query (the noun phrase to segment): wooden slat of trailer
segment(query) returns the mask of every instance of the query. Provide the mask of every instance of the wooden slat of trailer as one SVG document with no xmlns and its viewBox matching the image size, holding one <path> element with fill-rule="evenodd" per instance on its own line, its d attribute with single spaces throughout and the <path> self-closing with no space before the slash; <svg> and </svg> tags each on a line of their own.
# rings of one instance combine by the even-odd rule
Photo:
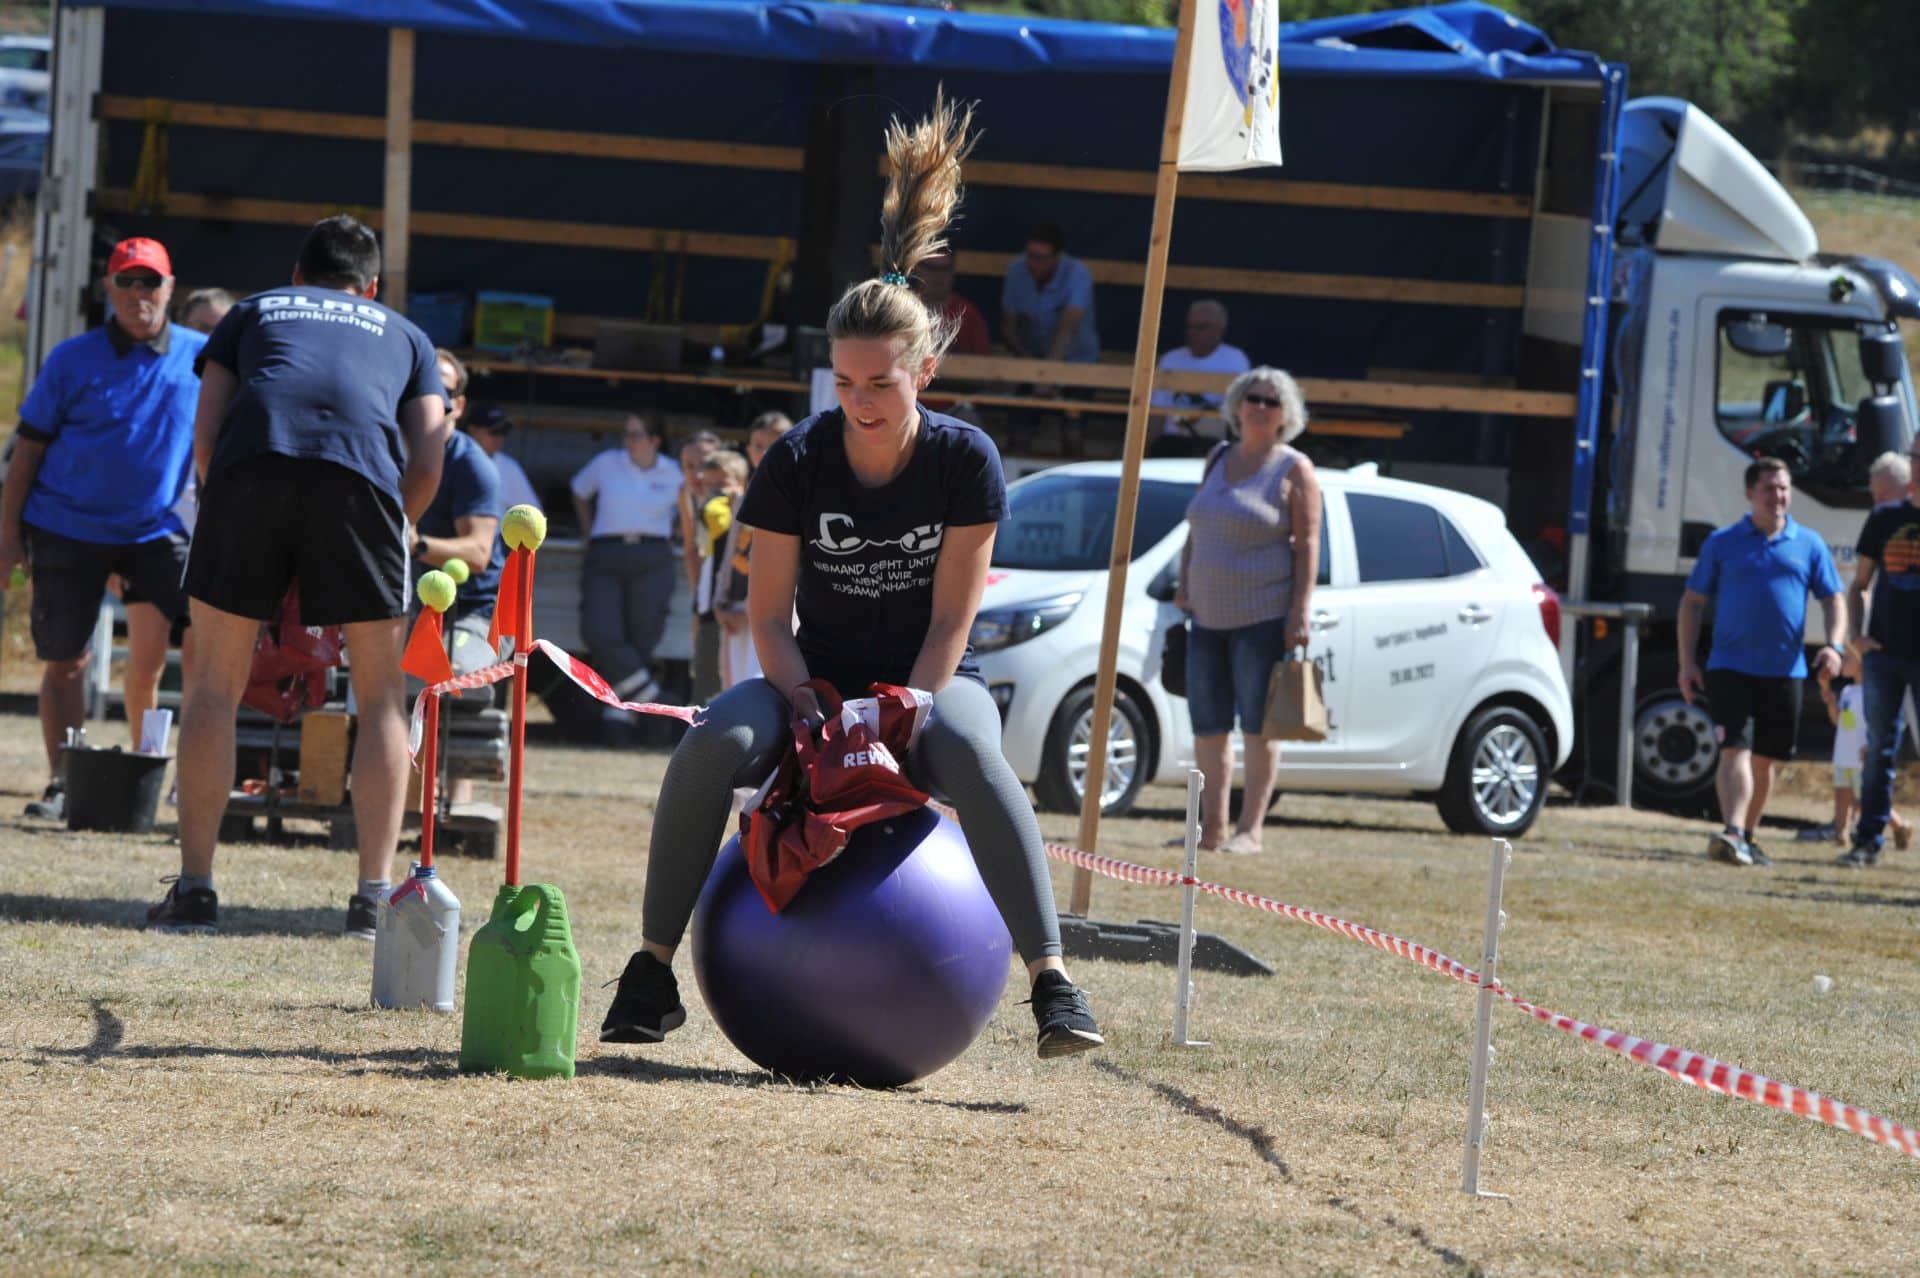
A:
<svg viewBox="0 0 1920 1278">
<path fill-rule="evenodd" d="M 615 159 L 800 173 L 805 158 L 801 148 L 446 121 L 415 121 L 415 143 Z M 1522 194 L 1256 179 L 1194 174 L 1182 177 L 1183 198 L 1276 205 L 1514 218 L 1531 217 L 1532 198 Z M 168 103 L 171 124 L 373 141 L 385 137 L 385 124 L 379 117 L 174 100 Z M 1149 197 L 1154 189 L 1152 172 L 975 160 L 966 167 L 971 185 L 1088 192 Z M 147 99 L 105 94 L 98 100 L 101 119 L 144 122 Z"/>
</svg>

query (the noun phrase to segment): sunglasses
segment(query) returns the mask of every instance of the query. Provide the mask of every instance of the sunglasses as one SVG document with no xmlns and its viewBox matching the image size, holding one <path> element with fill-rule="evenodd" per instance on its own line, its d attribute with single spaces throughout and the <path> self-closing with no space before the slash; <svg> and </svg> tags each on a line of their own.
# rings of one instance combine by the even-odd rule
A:
<svg viewBox="0 0 1920 1278">
<path fill-rule="evenodd" d="M 164 278 L 156 274 L 144 273 L 121 272 L 112 275 L 112 282 L 118 287 L 124 289 L 142 289 L 148 291 L 157 290 L 164 282 Z"/>
<path fill-rule="evenodd" d="M 1243 397 L 1244 403 L 1257 405 L 1268 408 L 1278 408 L 1282 407 L 1282 401 L 1277 398 L 1253 394 L 1248 394 Z"/>
</svg>

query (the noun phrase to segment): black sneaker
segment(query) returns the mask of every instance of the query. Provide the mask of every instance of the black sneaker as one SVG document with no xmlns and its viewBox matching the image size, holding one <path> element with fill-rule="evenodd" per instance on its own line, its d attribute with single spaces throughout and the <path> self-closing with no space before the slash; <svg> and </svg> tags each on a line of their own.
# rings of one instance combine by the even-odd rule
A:
<svg viewBox="0 0 1920 1278">
<path fill-rule="evenodd" d="M 57 821 L 64 821 L 66 813 L 66 798 L 63 787 L 56 782 L 47 786 L 40 799 L 28 802 L 23 812 L 26 816 Z"/>
<path fill-rule="evenodd" d="M 195 888 L 181 892 L 176 875 L 161 880 L 169 884 L 168 891 L 162 901 L 149 909 L 147 916 L 148 926 L 157 931 L 170 934 L 214 934 L 218 927 L 218 905 L 216 891 L 206 888 Z"/>
<path fill-rule="evenodd" d="M 671 968 L 649 953 L 635 951 L 618 980 L 618 988 L 601 1028 L 600 1041 L 607 1043 L 658 1043 L 669 1032 L 685 1023 L 686 1015 Z"/>
<path fill-rule="evenodd" d="M 366 940 L 374 940 L 376 933 L 377 907 L 373 900 L 357 893 L 351 896 L 347 907 L 343 931 L 345 936 Z"/>
<path fill-rule="evenodd" d="M 1038 1056 L 1047 1059 L 1076 1054 L 1104 1044 L 1083 991 L 1073 985 L 1064 973 L 1056 970 L 1042 971 L 1034 983 L 1030 1000 L 1038 1029 Z"/>
<path fill-rule="evenodd" d="M 1835 865 L 1842 868 L 1863 869 L 1875 866 L 1879 860 L 1880 850 L 1870 845 L 1862 844 L 1855 846 L 1835 860 Z"/>
<path fill-rule="evenodd" d="M 1754 864 L 1750 848 L 1746 841 L 1738 835 L 1722 830 L 1713 835 L 1709 842 L 1708 851 L 1710 858 L 1738 866 L 1750 866 Z"/>
<path fill-rule="evenodd" d="M 1760 867 L 1770 867 L 1773 863 L 1770 858 L 1759 844 L 1750 839 L 1745 841 L 1751 864 Z"/>
</svg>

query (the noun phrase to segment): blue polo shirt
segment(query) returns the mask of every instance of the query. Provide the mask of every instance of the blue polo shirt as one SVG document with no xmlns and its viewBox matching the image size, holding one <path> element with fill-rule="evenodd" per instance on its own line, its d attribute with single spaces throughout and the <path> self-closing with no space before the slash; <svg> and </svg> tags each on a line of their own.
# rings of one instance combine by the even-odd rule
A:
<svg viewBox="0 0 1920 1278">
<path fill-rule="evenodd" d="M 433 500 L 418 522 L 418 531 L 425 536 L 448 538 L 459 535 L 455 522 L 461 517 L 503 517 L 503 508 L 497 471 L 482 447 L 467 434 L 455 430 L 448 440 L 440 484 Z M 493 614 L 505 552 L 505 542 L 496 534 L 488 566 L 458 587 L 454 620 L 471 616 L 489 617 Z M 416 576 L 425 572 L 425 566 L 415 561 Z"/>
<path fill-rule="evenodd" d="M 1707 666 L 1762 677 L 1806 677 L 1803 639 L 1809 593 L 1820 600 L 1840 593 L 1844 588 L 1827 546 L 1819 536 L 1789 516 L 1780 532 L 1770 538 L 1760 533 L 1750 515 L 1709 535 L 1687 581 L 1687 589 L 1715 599 L 1712 648 Z"/>
<path fill-rule="evenodd" d="M 24 522 L 66 538 L 97 544 L 131 545 L 185 532 L 173 509 L 187 484 L 192 465 L 193 424 L 200 386 L 193 365 L 207 339 L 200 334 L 170 323 L 151 342 L 135 342 L 111 319 L 107 325 L 61 342 L 47 357 L 20 411 L 20 435 L 46 445 L 46 453 L 25 501 Z"/>
<path fill-rule="evenodd" d="M 1026 336 L 1032 349 L 1042 358 L 1051 345 L 1063 310 L 1072 306 L 1086 312 L 1063 358 L 1073 362 L 1097 362 L 1100 349 L 1093 308 L 1093 282 L 1087 267 L 1077 259 L 1062 253 L 1055 271 L 1043 287 L 1035 283 L 1023 257 L 1013 259 L 1007 269 L 1001 302 L 1003 315 L 1020 314 L 1027 320 Z"/>
</svg>

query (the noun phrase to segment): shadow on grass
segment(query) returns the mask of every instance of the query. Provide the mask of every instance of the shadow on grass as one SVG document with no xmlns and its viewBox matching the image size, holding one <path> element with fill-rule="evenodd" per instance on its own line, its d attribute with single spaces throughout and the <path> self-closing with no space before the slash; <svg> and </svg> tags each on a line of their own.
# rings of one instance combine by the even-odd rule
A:
<svg viewBox="0 0 1920 1278">
<path fill-rule="evenodd" d="M 917 1103 L 975 1113 L 1011 1115 L 1027 1113 L 1029 1107 L 1023 1102 L 953 1100 L 917 1095 L 921 1088 L 912 1085 L 895 1089 L 871 1089 L 848 1083 L 797 1080 L 767 1072 L 682 1066 L 638 1057 L 600 1056 L 578 1062 L 578 1073 L 622 1077 L 654 1082 L 692 1082 L 751 1089 L 776 1088 L 825 1097 L 854 1098 L 865 1095 L 899 1096 Z"/>
<path fill-rule="evenodd" d="M 144 930 L 148 902 L 114 898 L 60 897 L 0 892 L 0 921 L 67 924 Z M 220 935 L 340 936 L 344 910 L 330 907 L 288 908 L 227 907 L 221 909 Z"/>
<path fill-rule="evenodd" d="M 1447 835 L 1444 826 L 1412 822 L 1400 825 L 1287 815 L 1283 809 L 1268 812 L 1263 824 L 1265 828 L 1279 830 L 1298 830 L 1375 832 L 1396 835 Z M 1128 819 L 1138 818 L 1184 824 L 1187 815 L 1184 808 L 1157 808 L 1137 806 L 1128 813 Z"/>
<path fill-rule="evenodd" d="M 1167 1083 L 1148 1079 L 1105 1060 L 1094 1060 L 1093 1068 L 1118 1080 L 1144 1088 L 1170 1103 L 1175 1109 L 1213 1125 L 1247 1144 L 1284 1184 L 1304 1188 L 1280 1154 L 1271 1135 L 1262 1127 L 1239 1119 Z M 1390 1213 L 1378 1218 L 1378 1222 L 1406 1237 L 1454 1269 L 1470 1275 L 1483 1275 L 1483 1268 L 1451 1249 L 1434 1241 L 1420 1224 L 1402 1221 Z M 1369 1224 L 1375 1221 L 1353 1201 L 1337 1194 L 1320 1197 L 1319 1202 Z"/>
<path fill-rule="evenodd" d="M 411 1078 L 451 1078 L 457 1074 L 455 1052 L 437 1049 L 386 1049 L 364 1052 L 339 1051 L 318 1046 L 271 1048 L 233 1048 L 204 1044 L 124 1045 L 125 1024 L 102 999 L 90 1000 L 95 1032 L 89 1043 L 77 1048 L 39 1047 L 32 1049 L 34 1057 L 77 1059 L 92 1065 L 109 1058 L 118 1061 L 156 1061 L 224 1058 L 238 1060 L 300 1060 L 329 1065 L 355 1067 L 344 1070 L 350 1076 L 377 1074 Z"/>
</svg>

